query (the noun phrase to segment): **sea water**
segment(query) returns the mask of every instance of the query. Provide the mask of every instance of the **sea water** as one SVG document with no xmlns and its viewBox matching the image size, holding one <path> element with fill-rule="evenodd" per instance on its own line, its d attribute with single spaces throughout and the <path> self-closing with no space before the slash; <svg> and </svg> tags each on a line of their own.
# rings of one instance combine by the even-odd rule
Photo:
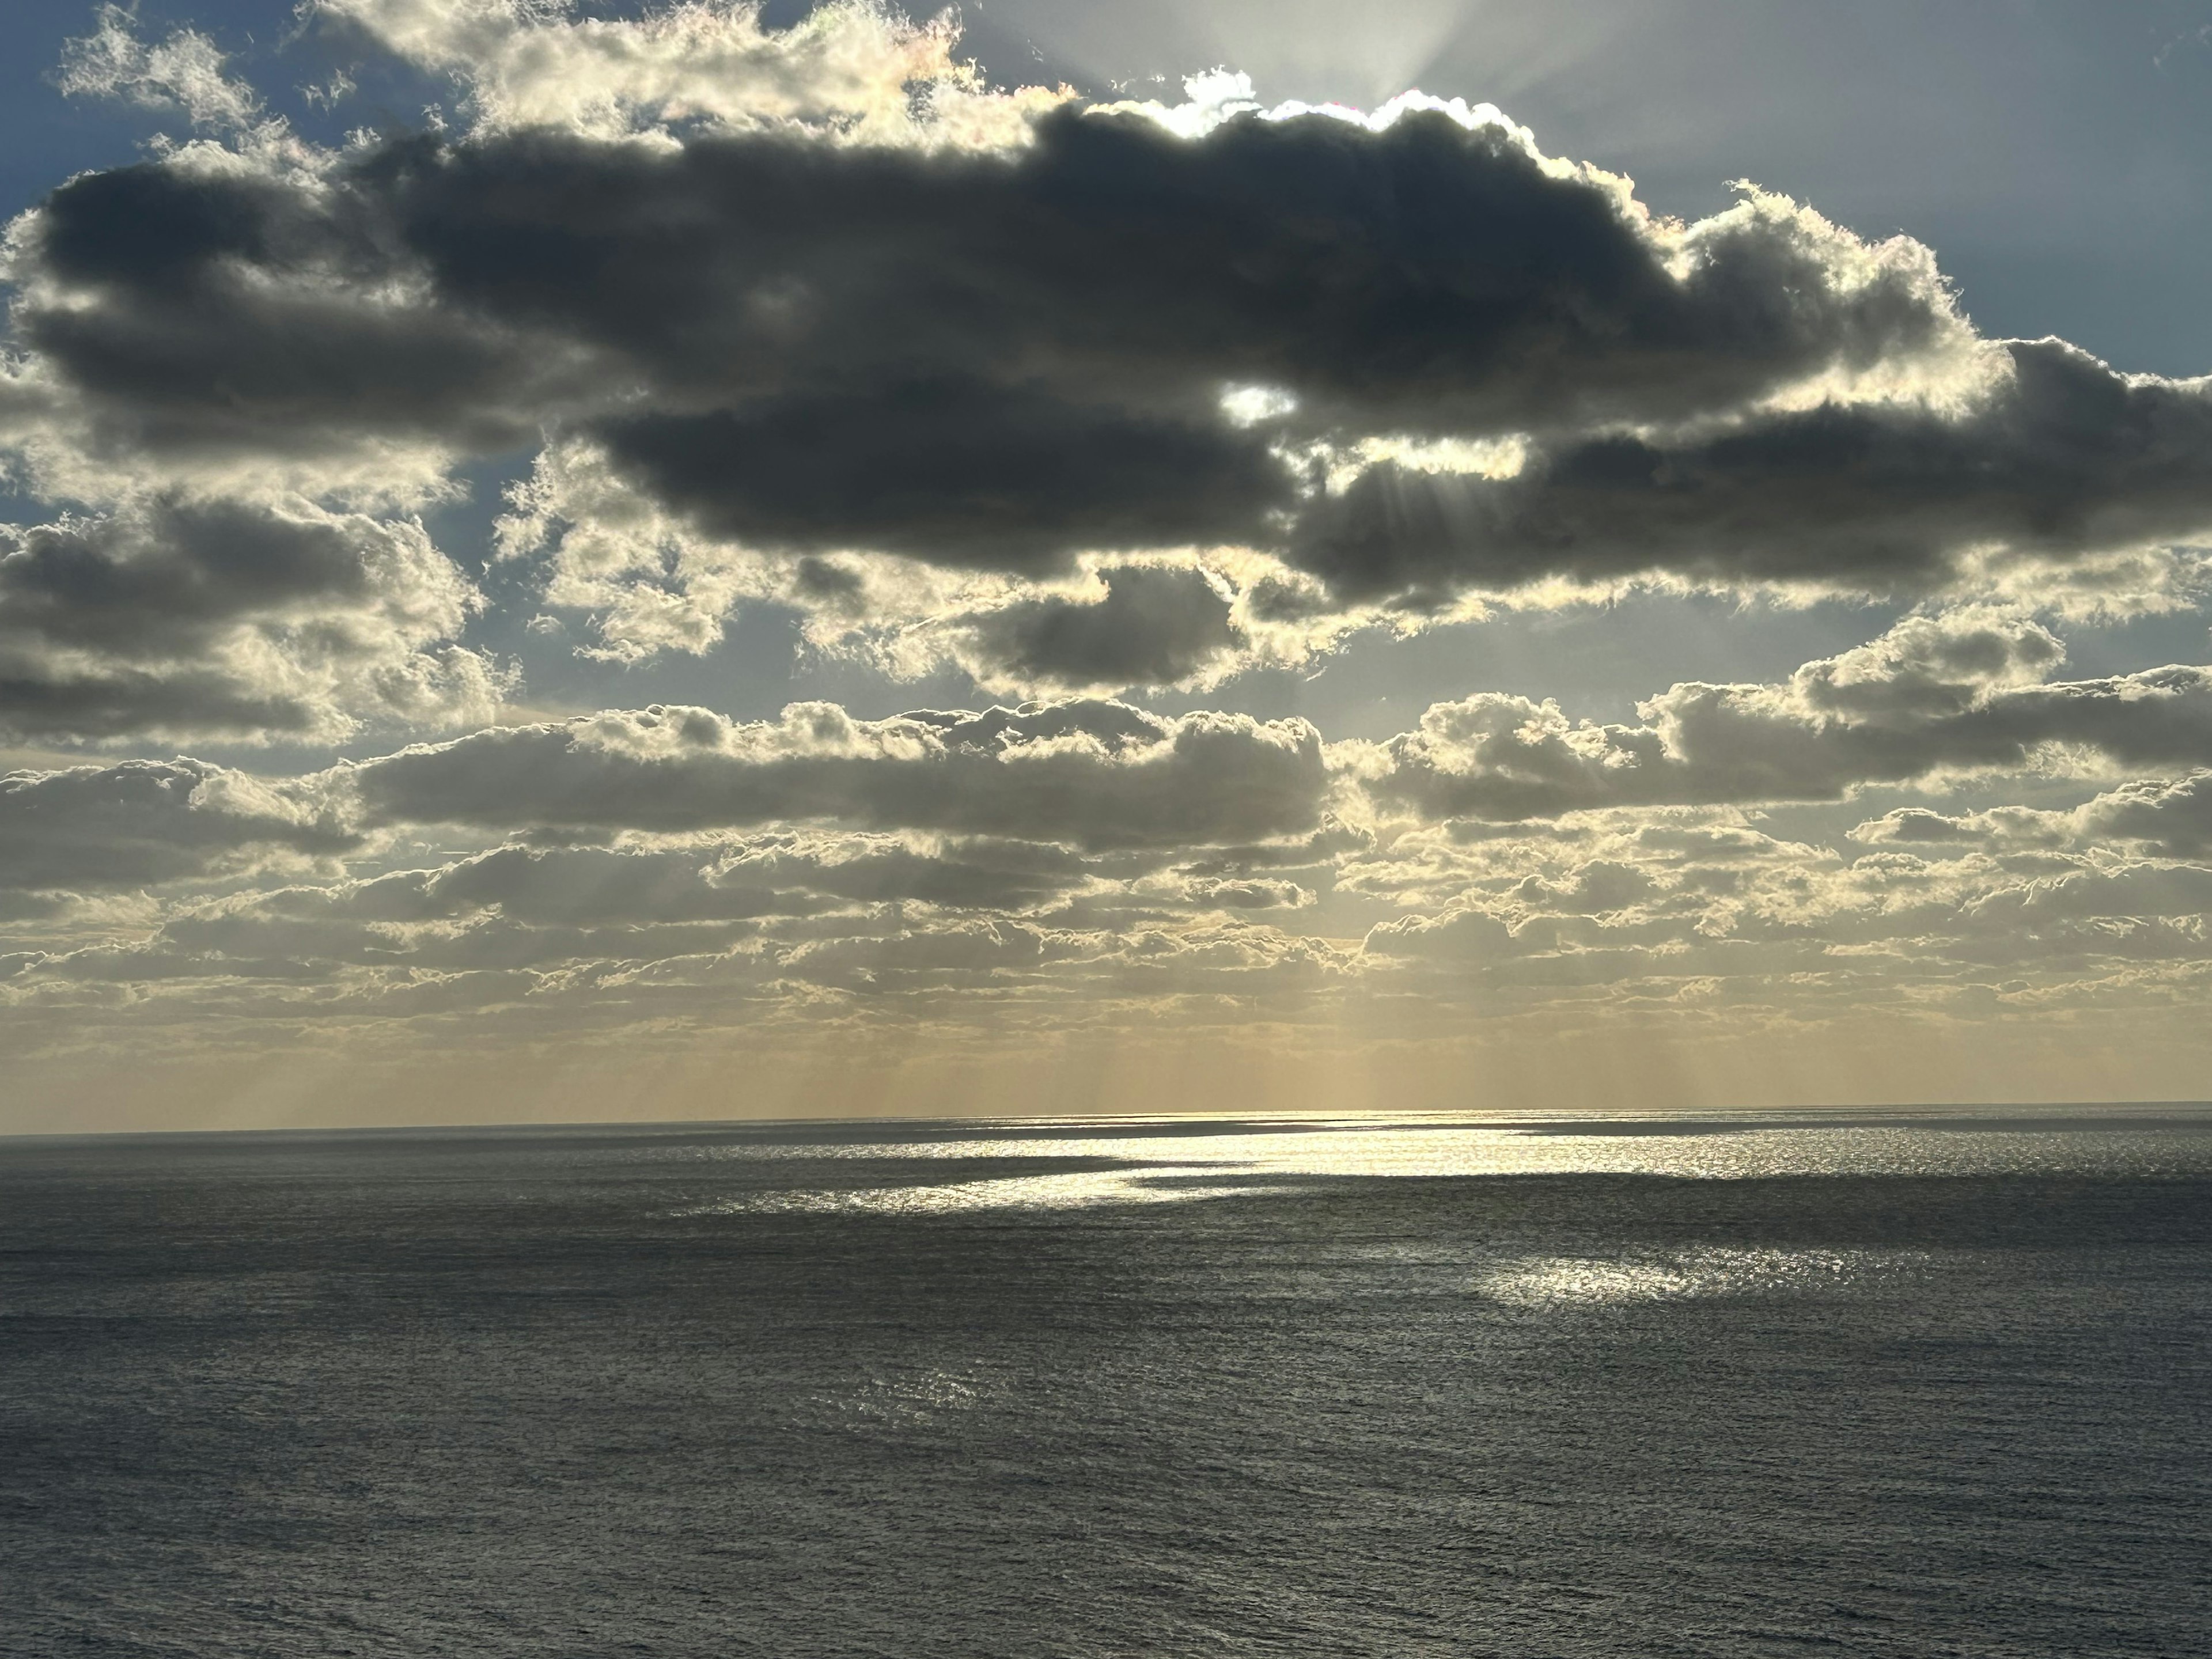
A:
<svg viewBox="0 0 2212 1659">
<path fill-rule="evenodd" d="M 1725 1116 L 1695 1121 L 1250 1121 L 706 1126 L 0 1140 L 0 1653 L 16 1656 L 611 1656 L 1603 1655 L 2188 1656 L 2212 1650 L 2212 1114 L 2183 1110 Z"/>
</svg>

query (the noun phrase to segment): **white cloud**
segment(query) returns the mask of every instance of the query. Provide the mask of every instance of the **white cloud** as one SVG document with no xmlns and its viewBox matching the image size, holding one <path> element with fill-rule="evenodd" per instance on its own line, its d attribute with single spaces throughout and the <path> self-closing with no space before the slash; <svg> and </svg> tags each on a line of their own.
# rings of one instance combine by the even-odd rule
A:
<svg viewBox="0 0 2212 1659">
<path fill-rule="evenodd" d="M 68 96 L 115 98 L 157 108 L 181 108 L 194 126 L 218 131 L 246 129 L 260 118 L 262 102 L 251 87 L 223 74 L 225 57 L 208 37 L 189 28 L 175 30 L 158 46 L 149 46 L 137 36 L 133 13 L 117 4 L 102 4 L 95 13 L 99 26 L 93 34 L 68 40 L 54 80 Z"/>
<path fill-rule="evenodd" d="M 451 75 L 466 88 L 471 115 L 483 131 L 552 127 L 611 139 L 665 124 L 696 123 L 726 131 L 782 122 L 811 124 L 842 137 L 879 141 L 947 136 L 969 142 L 1018 139 L 1024 118 L 1048 94 L 993 95 L 957 52 L 957 27 L 949 16 L 919 25 L 874 0 L 831 0 L 787 28 L 764 27 L 754 0 L 683 0 L 630 17 L 575 17 L 569 4 L 529 0 L 308 0 L 307 16 L 354 27 L 388 51 L 423 68 Z"/>
</svg>

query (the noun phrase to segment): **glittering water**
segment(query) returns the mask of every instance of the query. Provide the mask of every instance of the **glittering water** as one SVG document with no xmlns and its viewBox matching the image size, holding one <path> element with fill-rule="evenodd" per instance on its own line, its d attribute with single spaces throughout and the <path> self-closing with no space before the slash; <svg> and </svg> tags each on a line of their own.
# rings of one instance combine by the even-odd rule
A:
<svg viewBox="0 0 2212 1659">
<path fill-rule="evenodd" d="M 27 1656 L 1197 1655 L 2186 1655 L 2212 1651 L 2212 1115 L 2173 1112 L 1640 1121 L 787 1126 L 0 1142 L 0 1653 Z"/>
</svg>

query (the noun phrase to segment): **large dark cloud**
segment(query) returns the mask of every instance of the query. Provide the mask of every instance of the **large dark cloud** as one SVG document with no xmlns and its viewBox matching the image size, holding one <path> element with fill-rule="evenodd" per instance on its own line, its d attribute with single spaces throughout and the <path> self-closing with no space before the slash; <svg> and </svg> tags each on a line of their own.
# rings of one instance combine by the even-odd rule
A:
<svg viewBox="0 0 2212 1659">
<path fill-rule="evenodd" d="M 606 143 L 539 131 L 459 145 L 426 139 L 364 162 L 356 188 L 387 193 L 410 246 L 429 262 L 442 290 L 479 307 L 616 347 L 664 383 L 705 398 L 967 371 L 1015 384 L 1041 374 L 1145 404 L 1210 403 L 1223 380 L 1274 383 L 1352 420 L 1452 428 L 1661 417 L 1727 404 L 1838 362 L 1863 367 L 1935 339 L 1943 321 L 1922 271 L 1905 264 L 1863 282 L 1843 281 L 1795 220 L 1747 216 L 1707 232 L 1680 277 L 1665 247 L 1609 185 L 1546 167 L 1505 130 L 1414 112 L 1379 131 L 1328 117 L 1234 119 L 1194 142 L 1139 116 L 1066 110 L 1044 117 L 1030 145 L 1011 155 L 832 145 L 774 137 L 697 138 L 678 148 Z"/>
<path fill-rule="evenodd" d="M 1968 553 L 1991 548 L 2063 558 L 2212 531 L 2212 398 L 2197 385 L 2128 379 L 2055 342 L 2014 343 L 1978 394 L 1969 390 L 1973 339 L 1923 248 L 1875 246 L 1763 196 L 1687 228 L 1653 221 L 1615 179 L 1542 158 L 1513 128 L 1416 108 L 1379 127 L 1321 114 L 1231 117 L 1195 139 L 1128 110 L 1057 106 L 1013 147 L 837 142 L 791 125 L 639 139 L 538 125 L 400 135 L 309 164 L 179 154 L 70 181 L 26 225 L 12 262 L 15 329 L 49 420 L 93 453 L 172 465 L 375 459 L 380 445 L 507 452 L 550 429 L 603 445 L 618 473 L 710 535 L 800 555 L 859 549 L 1030 575 L 1064 569 L 1076 553 L 1237 544 L 1273 549 L 1324 580 L 1334 603 L 1429 603 L 1562 575 L 1599 581 L 1649 572 L 1887 593 L 1944 588 Z M 1510 479 L 1376 461 L 1331 495 L 1307 444 L 1520 435 L 1528 463 Z M 1772 398 L 1815 376 L 1938 387 L 1941 400 L 1838 401 L 1776 414 Z M 1271 388 L 1237 425 L 1219 401 L 1231 386 Z"/>
<path fill-rule="evenodd" d="M 1379 130 L 1329 117 L 1237 118 L 1194 141 L 1136 114 L 1062 108 L 1013 151 L 834 143 L 785 133 L 614 142 L 548 131 L 392 139 L 306 176 L 165 160 L 76 179 L 51 196 L 24 237 L 15 329 L 46 376 L 82 404 L 99 445 L 277 459 L 404 439 L 499 451 L 550 420 L 599 436 L 634 479 L 709 531 L 781 549 L 870 547 L 947 563 L 1036 571 L 1080 550 L 1281 541 L 1297 475 L 1267 448 L 1282 436 L 1571 431 L 1607 422 L 1669 422 L 1731 410 L 1814 373 L 1881 366 L 1962 337 L 1947 293 L 1917 250 L 1886 258 L 1791 210 L 1752 204 L 1683 234 L 1655 228 L 1615 181 L 1542 161 L 1510 130 L 1417 110 Z M 1218 398 L 1235 384 L 1267 385 L 1295 400 L 1250 430 L 1225 420 Z"/>
<path fill-rule="evenodd" d="M 1498 432 L 1619 419 L 1671 421 L 1735 405 L 1812 372 L 1907 356 L 1947 336 L 1948 296 L 1911 260 L 1852 273 L 1795 216 L 1747 211 L 1702 231 L 1678 275 L 1668 246 L 1608 184 L 1546 167 L 1505 131 L 1417 112 L 1378 132 L 1328 117 L 1235 120 L 1194 142 L 1137 116 L 1063 111 L 1041 122 L 1033 145 L 1012 156 L 847 148 L 769 138 L 698 139 L 673 152 L 539 134 L 392 153 L 387 186 L 408 239 L 447 293 L 492 314 L 619 352 L 677 412 L 628 418 L 600 428 L 613 451 L 649 488 L 715 532 L 781 547 L 872 546 L 945 562 L 1035 570 L 1075 550 L 1278 540 L 1290 479 L 1252 434 L 1225 429 L 1214 404 L 1225 385 L 1263 382 L 1299 400 L 1271 433 Z"/>
</svg>

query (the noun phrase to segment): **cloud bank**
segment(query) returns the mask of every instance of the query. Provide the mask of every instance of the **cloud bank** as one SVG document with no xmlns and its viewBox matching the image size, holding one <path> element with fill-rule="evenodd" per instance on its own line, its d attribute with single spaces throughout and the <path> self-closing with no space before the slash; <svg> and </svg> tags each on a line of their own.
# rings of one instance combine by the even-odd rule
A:
<svg viewBox="0 0 2212 1659">
<path fill-rule="evenodd" d="M 0 738 L 23 747 L 0 782 L 0 1042 L 57 1066 L 99 1053 L 430 1052 L 456 1038 L 541 1058 L 580 1045 L 903 1042 L 924 1057 L 1176 1038 L 1360 1054 L 1647 1029 L 1767 1043 L 1875 1016 L 1960 1032 L 2102 1018 L 2166 1034 L 2203 991 L 2212 823 L 2212 668 L 2168 647 L 2202 614 L 2212 522 L 2212 382 L 2118 373 L 2066 342 L 1984 337 L 1927 246 L 1870 239 L 1756 186 L 1693 223 L 1653 213 L 1626 175 L 1555 155 L 1492 106 L 1408 94 L 1374 111 L 1263 104 L 1237 74 L 1195 76 L 1177 105 L 999 85 L 963 57 L 955 22 L 837 3 L 786 27 L 721 0 L 611 16 L 507 0 L 310 0 L 301 21 L 322 47 L 440 95 L 433 118 L 342 137 L 239 78 L 214 38 L 100 9 L 56 71 L 59 91 L 184 124 L 132 159 L 58 181 L 6 229 L 7 347 L 0 357 Z M 1482 630 L 1531 617 L 1602 627 L 1608 603 L 1736 602 L 1710 665 L 1612 704 L 1501 679 Z M 1863 617 L 1862 644 L 1773 657 L 1783 615 Z"/>
</svg>

